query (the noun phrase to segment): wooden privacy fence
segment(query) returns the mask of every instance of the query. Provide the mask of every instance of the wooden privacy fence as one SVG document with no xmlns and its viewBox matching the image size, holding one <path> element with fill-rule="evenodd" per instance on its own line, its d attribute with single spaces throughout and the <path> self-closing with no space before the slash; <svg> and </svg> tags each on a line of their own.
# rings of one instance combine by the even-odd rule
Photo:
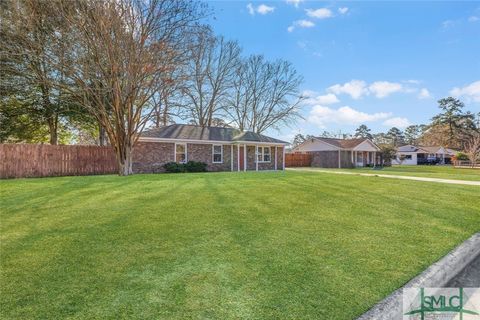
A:
<svg viewBox="0 0 480 320">
<path fill-rule="evenodd" d="M 288 167 L 307 167 L 311 166 L 311 162 L 312 158 L 311 154 L 301 153 L 287 153 L 285 156 L 285 166 Z"/>
<path fill-rule="evenodd" d="M 31 144 L 0 144 L 0 178 L 40 177 L 55 176 L 82 175 L 105 174 L 117 173 L 117 164 L 114 151 L 112 147 L 74 145 L 53 145 Z"/>
</svg>

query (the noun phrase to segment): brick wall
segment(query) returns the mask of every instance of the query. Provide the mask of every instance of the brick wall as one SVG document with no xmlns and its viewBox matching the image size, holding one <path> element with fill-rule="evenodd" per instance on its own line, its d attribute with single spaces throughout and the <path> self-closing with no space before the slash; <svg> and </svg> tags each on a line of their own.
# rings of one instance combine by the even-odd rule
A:
<svg viewBox="0 0 480 320">
<path fill-rule="evenodd" d="M 151 142 L 138 142 L 134 149 L 133 158 L 133 169 L 135 173 L 151 173 L 164 172 L 163 164 L 174 161 L 175 143 Z M 231 171 L 231 164 L 232 149 L 233 147 L 233 172 L 238 170 L 238 145 L 223 145 L 223 163 L 213 163 L 212 144 L 197 144 L 187 143 L 187 160 L 196 161 L 207 163 L 207 171 Z M 271 161 L 268 163 L 258 163 L 258 170 L 274 170 L 275 166 L 275 156 L 277 157 L 277 166 L 278 170 L 282 169 L 283 147 L 277 147 L 278 151 L 278 155 L 275 155 L 275 147 L 271 146 Z M 247 170 L 255 170 L 255 146 L 247 146 Z"/>
<path fill-rule="evenodd" d="M 270 146 L 271 158 L 271 162 L 258 162 L 258 170 L 275 170 L 275 156 L 277 156 L 277 170 L 282 170 L 283 160 L 283 147 L 277 147 L 277 155 L 275 155 L 275 146 Z M 255 157 L 255 146 L 247 146 L 247 170 L 256 170 Z"/>
<path fill-rule="evenodd" d="M 175 143 L 145 142 L 138 142 L 135 146 L 133 153 L 133 171 L 136 173 L 151 173 L 164 172 L 163 164 L 174 161 L 174 153 Z"/>
<path fill-rule="evenodd" d="M 213 144 L 193 144 L 187 143 L 187 160 L 192 161 L 198 161 L 202 162 L 207 163 L 208 167 L 207 168 L 208 171 L 231 171 L 231 145 L 223 145 L 223 163 L 213 163 Z"/>
<path fill-rule="evenodd" d="M 312 152 L 308 152 L 312 155 L 311 167 L 335 168 L 338 168 L 338 151 L 316 151 Z M 351 159 L 351 151 L 340 151 L 340 156 L 341 168 L 352 168 L 353 166 Z"/>
</svg>

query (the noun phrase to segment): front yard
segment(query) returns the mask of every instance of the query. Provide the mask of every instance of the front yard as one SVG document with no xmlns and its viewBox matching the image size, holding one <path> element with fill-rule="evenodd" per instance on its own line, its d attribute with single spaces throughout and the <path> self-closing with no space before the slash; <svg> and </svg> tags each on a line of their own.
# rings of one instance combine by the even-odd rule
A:
<svg viewBox="0 0 480 320">
<path fill-rule="evenodd" d="M 359 315 L 480 229 L 480 200 L 478 187 L 305 172 L 213 173 L 199 174 L 75 177 L 10 180 L 0 182 L 1 278 L 0 319 L 94 318 L 101 319 L 232 319 L 351 319 Z"/>
</svg>

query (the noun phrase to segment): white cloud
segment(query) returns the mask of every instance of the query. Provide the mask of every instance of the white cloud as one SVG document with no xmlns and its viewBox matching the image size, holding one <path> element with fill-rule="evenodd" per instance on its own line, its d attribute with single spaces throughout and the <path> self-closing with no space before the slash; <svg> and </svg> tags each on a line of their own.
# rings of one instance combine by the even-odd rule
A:
<svg viewBox="0 0 480 320">
<path fill-rule="evenodd" d="M 453 27 L 455 25 L 455 21 L 449 20 L 444 21 L 442 22 L 442 26 L 445 30 L 446 29 Z"/>
<path fill-rule="evenodd" d="M 457 87 L 453 88 L 450 92 L 450 94 L 456 97 L 463 97 L 471 101 L 480 102 L 480 80 L 475 82 L 474 82 L 464 87 Z"/>
<path fill-rule="evenodd" d="M 383 98 L 393 93 L 402 91 L 403 87 L 402 84 L 385 81 L 379 81 L 372 83 L 369 87 L 369 91 L 374 94 L 377 98 Z"/>
<path fill-rule="evenodd" d="M 335 94 L 331 93 L 326 94 L 324 95 L 320 95 L 313 91 L 308 90 L 303 92 L 303 96 L 307 97 L 306 98 L 304 102 L 304 104 L 309 105 L 327 105 L 336 103 L 340 102 L 340 101 Z"/>
<path fill-rule="evenodd" d="M 470 16 L 468 19 L 469 22 L 476 22 L 480 20 L 480 18 L 476 16 Z"/>
<path fill-rule="evenodd" d="M 358 99 L 362 97 L 364 95 L 368 94 L 368 90 L 367 86 L 365 82 L 360 80 L 350 80 L 352 81 L 346 83 L 342 85 L 340 84 L 336 84 L 328 88 L 327 87 L 327 91 L 338 95 L 341 94 L 346 94 L 350 95 L 353 99 Z"/>
<path fill-rule="evenodd" d="M 265 15 L 274 11 L 275 9 L 275 7 L 266 5 L 265 4 L 261 4 L 255 8 L 255 6 L 251 4 L 253 3 L 248 3 L 246 7 L 247 7 L 248 13 L 251 15 L 255 15 L 255 13 L 258 13 L 262 15 Z"/>
<path fill-rule="evenodd" d="M 292 25 L 287 28 L 288 32 L 292 32 L 295 28 L 295 27 L 306 28 L 310 28 L 315 26 L 315 23 L 311 21 L 307 20 L 297 20 L 292 23 Z"/>
<path fill-rule="evenodd" d="M 315 23 L 311 22 L 313 21 L 305 20 L 299 20 L 295 22 L 295 25 L 300 27 L 309 28 L 315 26 Z"/>
<path fill-rule="evenodd" d="M 392 113 L 385 113 L 383 112 L 370 114 L 356 110 L 348 106 L 344 106 L 337 109 L 326 107 L 319 105 L 315 105 L 311 110 L 308 116 L 307 121 L 311 123 L 316 125 L 321 128 L 325 128 L 329 123 L 334 123 L 348 125 L 355 125 L 363 123 L 381 120 L 389 117 Z"/>
<path fill-rule="evenodd" d="M 342 8 L 338 8 L 338 12 L 341 14 L 346 14 L 348 12 L 349 8 L 347 7 L 340 7 Z"/>
<path fill-rule="evenodd" d="M 299 4 L 305 0 L 286 0 L 286 3 L 291 4 L 298 8 Z"/>
<path fill-rule="evenodd" d="M 255 10 L 254 6 L 250 3 L 248 3 L 247 6 L 246 5 L 248 11 L 250 15 L 254 15 L 255 14 Z"/>
<path fill-rule="evenodd" d="M 380 99 L 387 97 L 395 93 L 414 94 L 418 94 L 418 98 L 423 99 L 430 98 L 432 97 L 427 88 L 418 88 L 421 81 L 415 80 L 406 80 L 401 82 L 379 81 L 372 82 L 370 84 L 362 80 L 352 80 L 343 84 L 336 84 L 327 88 L 326 91 L 338 95 L 345 94 L 349 95 L 354 99 L 359 99 L 363 97 L 372 95 Z"/>
<path fill-rule="evenodd" d="M 411 123 L 407 118 L 398 117 L 394 117 L 384 121 L 383 124 L 385 126 L 401 128 L 405 128 L 412 124 Z"/>
<path fill-rule="evenodd" d="M 419 93 L 418 96 L 419 99 L 427 99 L 432 97 L 432 96 L 428 89 L 424 88 L 422 88 Z"/>
<path fill-rule="evenodd" d="M 333 17 L 333 14 L 331 10 L 327 8 L 322 8 L 318 9 L 307 9 L 305 10 L 308 16 L 314 18 L 323 19 Z"/>
<path fill-rule="evenodd" d="M 264 15 L 273 12 L 275 9 L 275 7 L 268 6 L 264 4 L 262 4 L 258 6 L 256 11 L 260 14 Z"/>
</svg>

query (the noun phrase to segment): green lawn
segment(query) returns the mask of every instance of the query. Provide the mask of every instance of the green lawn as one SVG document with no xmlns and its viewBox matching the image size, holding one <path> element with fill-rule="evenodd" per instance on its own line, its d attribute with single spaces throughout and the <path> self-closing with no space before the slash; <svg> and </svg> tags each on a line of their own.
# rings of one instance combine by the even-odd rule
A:
<svg viewBox="0 0 480 320">
<path fill-rule="evenodd" d="M 76 177 L 9 180 L 0 181 L 1 229 L 0 319 L 6 319 L 350 319 L 359 315 L 480 229 L 480 200 L 478 187 L 328 174 L 314 174 L 307 172 L 217 173 L 197 174 Z"/>
<path fill-rule="evenodd" d="M 455 168 L 452 166 L 429 166 L 423 165 L 419 166 L 405 165 L 395 165 L 391 167 L 386 167 L 380 170 L 374 170 L 370 168 L 341 169 L 344 171 L 363 173 L 388 174 L 393 175 L 412 176 L 436 178 L 447 179 L 461 180 L 480 181 L 480 169 L 462 168 Z M 329 170 L 333 170 L 337 171 L 339 169 L 326 169 Z"/>
</svg>

